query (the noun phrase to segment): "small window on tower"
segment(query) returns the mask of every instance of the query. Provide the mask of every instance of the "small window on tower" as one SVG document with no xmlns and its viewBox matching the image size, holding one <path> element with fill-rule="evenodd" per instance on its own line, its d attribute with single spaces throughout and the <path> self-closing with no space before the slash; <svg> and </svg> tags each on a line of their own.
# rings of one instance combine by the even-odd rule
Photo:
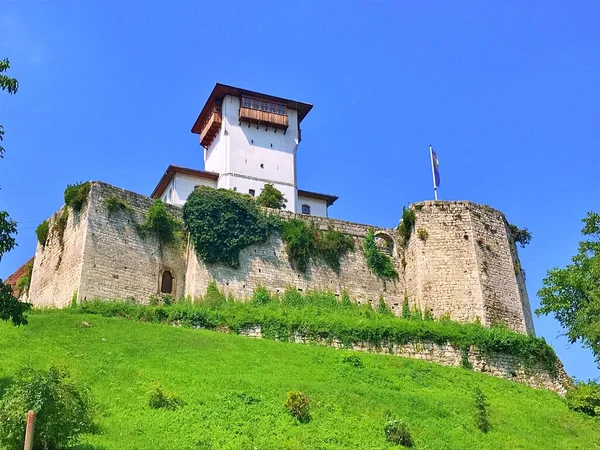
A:
<svg viewBox="0 0 600 450">
<path fill-rule="evenodd" d="M 249 196 L 250 194 L 253 198 L 255 195 L 255 190 L 253 189 L 249 189 Z"/>
<path fill-rule="evenodd" d="M 303 204 L 301 208 L 301 210 L 302 214 L 309 215 L 310 215 L 310 206 L 311 205 Z"/>
</svg>

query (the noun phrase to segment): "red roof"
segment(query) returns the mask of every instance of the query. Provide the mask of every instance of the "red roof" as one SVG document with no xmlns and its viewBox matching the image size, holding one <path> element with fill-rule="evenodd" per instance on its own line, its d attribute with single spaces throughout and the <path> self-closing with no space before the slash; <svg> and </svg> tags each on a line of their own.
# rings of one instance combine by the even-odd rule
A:
<svg viewBox="0 0 600 450">
<path fill-rule="evenodd" d="M 160 198 L 168 185 L 175 175 L 177 173 L 185 175 L 189 175 L 214 181 L 218 181 L 219 175 L 217 173 L 200 170 L 171 165 L 170 164 L 164 174 L 151 194 L 151 198 Z"/>
<path fill-rule="evenodd" d="M 191 129 L 192 133 L 201 134 L 201 126 L 212 111 L 212 108 L 215 101 L 223 99 L 225 95 L 229 95 L 238 97 L 245 96 L 253 97 L 262 99 L 276 103 L 284 104 L 290 109 L 298 111 L 298 123 L 301 123 L 302 121 L 312 108 L 311 104 L 296 101 L 261 93 L 217 83 L 214 88 L 194 124 Z"/>
</svg>

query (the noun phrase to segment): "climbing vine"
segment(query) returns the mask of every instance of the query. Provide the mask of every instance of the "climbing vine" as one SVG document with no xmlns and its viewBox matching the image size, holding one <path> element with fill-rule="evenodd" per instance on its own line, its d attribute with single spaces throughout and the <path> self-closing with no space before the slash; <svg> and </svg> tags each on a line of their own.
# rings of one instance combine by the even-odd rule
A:
<svg viewBox="0 0 600 450">
<path fill-rule="evenodd" d="M 126 212 L 133 215 L 133 208 L 124 200 L 120 198 L 115 195 L 111 195 L 103 201 L 104 205 L 110 214 L 115 214 L 120 211 Z"/>
<path fill-rule="evenodd" d="M 239 267 L 239 255 L 241 250 L 253 244 L 265 243 L 272 232 L 276 231 L 279 221 L 276 217 L 268 216 L 262 212 L 250 196 L 223 189 L 217 189 L 201 186 L 190 194 L 183 208 L 183 220 L 188 230 L 196 252 L 200 259 L 208 263 L 221 263 L 235 268 Z"/>
<path fill-rule="evenodd" d="M 280 231 L 281 239 L 285 243 L 288 259 L 293 268 L 301 272 L 305 272 L 311 259 L 317 262 L 323 262 L 336 272 L 340 271 L 340 260 L 346 253 L 354 248 L 354 242 L 353 238 L 331 228 L 325 231 L 319 230 L 314 223 L 309 225 L 305 221 L 298 219 L 290 219 L 281 223 Z"/>
<path fill-rule="evenodd" d="M 180 237 L 183 227 L 183 223 L 172 215 L 167 209 L 162 201 L 159 199 L 152 204 L 148 211 L 144 222 L 140 224 L 136 224 L 136 228 L 140 234 L 145 235 L 152 234 L 156 235 L 161 245 L 167 245 L 174 244 L 180 241 Z"/>
<path fill-rule="evenodd" d="M 339 273 L 341 258 L 355 246 L 353 238 L 333 229 L 323 230 L 318 229 L 315 224 L 309 224 L 299 219 L 283 220 L 279 216 L 266 214 L 250 196 L 228 190 L 200 187 L 190 195 L 183 209 L 183 218 L 198 257 L 208 263 L 221 263 L 235 268 L 239 267 L 239 255 L 241 250 L 253 244 L 265 243 L 270 235 L 278 232 L 285 246 L 290 263 L 297 271 L 306 272 L 309 262 L 323 263 Z"/>
<path fill-rule="evenodd" d="M 26 263 L 24 274 L 20 278 L 17 283 L 17 289 L 20 296 L 28 292 L 30 286 L 33 267 L 33 261 Z"/>
<path fill-rule="evenodd" d="M 375 240 L 374 229 L 369 229 L 365 237 L 363 244 L 363 250 L 368 266 L 372 273 L 382 280 L 397 280 L 399 277 L 397 272 L 389 256 L 381 252 L 377 246 Z"/>
</svg>

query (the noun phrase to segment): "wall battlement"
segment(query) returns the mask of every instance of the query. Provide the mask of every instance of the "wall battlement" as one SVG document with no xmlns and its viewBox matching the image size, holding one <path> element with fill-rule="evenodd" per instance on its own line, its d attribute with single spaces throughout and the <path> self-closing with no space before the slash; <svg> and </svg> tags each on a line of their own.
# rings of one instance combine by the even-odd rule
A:
<svg viewBox="0 0 600 450">
<path fill-rule="evenodd" d="M 206 264 L 198 259 L 188 240 L 178 246 L 161 246 L 154 236 L 141 237 L 134 225 L 142 222 L 154 199 L 100 182 L 92 182 L 89 199 L 82 211 L 70 214 L 61 245 L 57 236 L 52 232 L 45 246 L 38 244 L 28 300 L 37 306 L 66 306 L 72 302 L 95 298 L 134 298 L 139 301 L 146 301 L 160 290 L 161 274 L 168 269 L 174 276 L 174 296 L 200 297 L 212 279 L 227 293 L 241 299 L 249 298 L 257 286 L 262 285 L 274 292 L 282 292 L 290 286 L 298 290 L 329 290 L 340 296 L 345 291 L 357 302 L 376 305 L 381 295 L 394 313 L 400 315 L 405 297 L 415 307 L 429 311 L 436 317 L 447 315 L 456 320 L 470 321 L 479 320 L 484 324 L 502 323 L 521 333 L 533 333 L 531 313 L 517 251 L 502 213 L 489 207 L 467 202 L 421 202 L 411 206 L 416 215 L 416 222 L 406 249 L 397 231 L 322 217 L 305 216 L 283 211 L 279 213 L 285 217 L 292 216 L 315 223 L 322 229 L 333 228 L 353 237 L 356 247 L 342 259 L 339 274 L 327 267 L 310 263 L 306 273 L 299 273 L 290 266 L 283 243 L 277 235 L 271 236 L 267 243 L 248 247 L 240 253 L 240 267 L 235 269 L 218 264 Z M 363 238 L 372 227 L 383 246 L 388 249 L 399 276 L 398 281 L 385 283 L 370 272 L 362 250 Z M 122 199 L 132 208 L 109 213 L 104 201 L 112 195 Z M 167 205 L 171 213 L 181 219 L 181 207 Z"/>
</svg>

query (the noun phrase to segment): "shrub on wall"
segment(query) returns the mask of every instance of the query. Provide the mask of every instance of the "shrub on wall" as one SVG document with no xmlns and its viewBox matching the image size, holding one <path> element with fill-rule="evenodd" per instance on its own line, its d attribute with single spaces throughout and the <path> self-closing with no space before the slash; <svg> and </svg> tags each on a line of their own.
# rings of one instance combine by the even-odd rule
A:
<svg viewBox="0 0 600 450">
<path fill-rule="evenodd" d="M 104 205 L 110 214 L 114 214 L 120 211 L 126 212 L 133 215 L 133 210 L 131 206 L 127 202 L 120 198 L 115 195 L 111 195 L 103 201 Z"/>
<path fill-rule="evenodd" d="M 66 186 L 64 193 L 64 198 L 65 204 L 71 207 L 75 212 L 79 212 L 86 203 L 87 202 L 91 186 L 90 182 L 84 182 Z"/>
<path fill-rule="evenodd" d="M 223 189 L 217 189 L 201 186 L 190 194 L 183 208 L 183 219 L 188 230 L 196 252 L 199 258 L 206 263 L 221 263 L 235 268 L 239 267 L 239 254 L 241 250 L 253 244 L 265 243 L 270 235 L 276 228 L 276 220 L 262 213 L 250 196 Z"/>
<path fill-rule="evenodd" d="M 277 209 L 285 209 L 286 207 L 287 200 L 281 192 L 271 184 L 265 184 L 263 189 L 259 196 L 256 199 L 256 203 L 260 206 Z"/>
<path fill-rule="evenodd" d="M 318 229 L 314 223 L 309 225 L 305 221 L 298 219 L 290 219 L 281 223 L 280 232 L 281 238 L 285 245 L 286 251 L 289 261 L 293 268 L 301 272 L 305 272 L 310 261 L 320 262 L 324 263 L 336 272 L 340 271 L 340 259 L 355 247 L 353 238 L 330 228 L 324 232 Z"/>
<path fill-rule="evenodd" d="M 35 231 L 39 244 L 43 246 L 44 247 L 47 241 L 50 229 L 48 220 L 44 220 L 36 229 Z"/>
<path fill-rule="evenodd" d="M 523 248 L 530 243 L 532 236 L 528 229 L 526 228 L 521 229 L 515 225 L 511 224 L 508 224 L 511 238 L 512 238 L 513 242 L 518 243 Z"/>
<path fill-rule="evenodd" d="M 411 236 L 416 220 L 416 215 L 414 210 L 403 207 L 401 221 L 398 227 L 398 231 L 402 239 L 404 246 L 407 246 Z"/>
<path fill-rule="evenodd" d="M 161 245 L 164 244 L 173 244 L 179 241 L 180 236 L 183 226 L 180 220 L 176 219 L 173 215 L 169 213 L 164 204 L 159 198 L 152 205 L 149 209 L 144 223 L 137 225 L 137 230 L 143 234 L 154 233 L 157 237 Z"/>
<path fill-rule="evenodd" d="M 68 208 L 63 208 L 61 215 L 57 216 L 53 224 L 53 232 L 58 238 L 59 243 L 62 250 L 64 247 L 64 233 L 66 229 L 68 221 L 69 215 Z"/>
<path fill-rule="evenodd" d="M 30 286 L 33 267 L 33 262 L 30 262 L 26 265 L 24 274 L 20 278 L 17 283 L 17 289 L 20 296 L 28 292 Z"/>
<path fill-rule="evenodd" d="M 365 237 L 363 244 L 363 249 L 367 264 L 372 273 L 382 280 L 397 280 L 399 277 L 397 272 L 389 256 L 381 252 L 378 248 L 375 241 L 375 237 L 373 229 L 369 229 Z"/>
</svg>

